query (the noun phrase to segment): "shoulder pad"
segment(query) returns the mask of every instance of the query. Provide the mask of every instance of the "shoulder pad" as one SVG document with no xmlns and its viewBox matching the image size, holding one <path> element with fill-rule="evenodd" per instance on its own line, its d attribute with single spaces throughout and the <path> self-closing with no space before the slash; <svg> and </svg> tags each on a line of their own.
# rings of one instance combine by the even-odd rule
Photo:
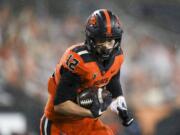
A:
<svg viewBox="0 0 180 135">
<path fill-rule="evenodd" d="M 87 50 L 86 46 L 82 45 L 77 47 L 76 46 L 73 50 L 72 48 L 72 51 L 77 53 L 82 59 L 84 63 L 95 61 L 95 58 L 91 56 L 91 53 Z"/>
<path fill-rule="evenodd" d="M 62 65 L 66 68 L 72 72 L 80 75 L 82 74 L 86 74 L 87 71 L 85 65 L 84 67 L 84 62 L 80 55 L 83 53 L 87 53 L 84 51 L 79 51 L 78 53 L 77 48 L 80 46 L 78 46 L 74 48 L 70 48 L 66 51 L 61 60 Z M 77 50 L 74 50 L 75 49 Z"/>
</svg>

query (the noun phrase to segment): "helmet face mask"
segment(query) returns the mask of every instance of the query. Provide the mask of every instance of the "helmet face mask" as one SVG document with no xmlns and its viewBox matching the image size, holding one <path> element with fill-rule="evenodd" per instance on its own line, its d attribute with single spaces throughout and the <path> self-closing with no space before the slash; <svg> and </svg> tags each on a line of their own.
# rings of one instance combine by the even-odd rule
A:
<svg viewBox="0 0 180 135">
<path fill-rule="evenodd" d="M 89 39 L 91 40 L 87 40 L 86 46 L 90 49 L 87 50 L 90 50 L 100 61 L 109 60 L 114 51 L 115 50 L 120 48 L 120 45 L 121 39 L 117 39 L 113 40 L 115 39 L 110 40 L 108 39 L 107 41 L 101 42 L 97 42 L 93 39 Z"/>
<path fill-rule="evenodd" d="M 111 54 L 113 53 L 115 49 L 119 49 L 120 47 L 121 39 L 123 31 L 121 28 L 120 22 L 117 16 L 112 13 L 111 11 L 105 9 L 101 9 L 93 12 L 90 16 L 87 21 L 86 28 L 85 33 L 86 31 L 86 42 L 87 48 L 99 58 L 103 60 L 107 60 L 109 59 Z"/>
<path fill-rule="evenodd" d="M 108 58 L 112 51 L 113 51 L 115 43 L 115 40 L 111 39 L 113 40 L 99 41 L 97 41 L 95 42 L 96 46 L 95 48 L 96 52 L 97 53 L 104 58 Z"/>
</svg>

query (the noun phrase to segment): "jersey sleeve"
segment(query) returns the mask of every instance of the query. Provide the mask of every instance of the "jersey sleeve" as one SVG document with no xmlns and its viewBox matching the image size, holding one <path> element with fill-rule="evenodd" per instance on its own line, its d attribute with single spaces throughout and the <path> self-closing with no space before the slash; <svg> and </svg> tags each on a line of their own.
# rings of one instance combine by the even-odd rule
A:
<svg viewBox="0 0 180 135">
<path fill-rule="evenodd" d="M 65 54 L 61 61 L 63 67 L 64 67 L 73 73 L 74 73 L 83 77 L 87 72 L 86 67 L 84 65 L 83 59 L 82 59 L 80 55 L 79 55 L 75 52 L 71 51 L 73 50 L 68 50 Z"/>
<path fill-rule="evenodd" d="M 111 93 L 113 98 L 115 98 L 121 95 L 123 95 L 123 93 L 120 81 L 120 71 L 115 75 L 113 76 L 107 86 L 107 88 Z"/>
<path fill-rule="evenodd" d="M 81 57 L 76 53 L 68 49 L 62 57 L 59 63 L 56 67 L 55 76 L 57 83 L 57 88 L 54 100 L 54 105 L 56 105 L 64 102 L 68 100 L 74 101 L 76 98 L 77 91 L 81 84 L 82 77 L 86 75 L 86 70 L 83 64 L 83 61 Z"/>
<path fill-rule="evenodd" d="M 54 75 L 56 83 L 57 84 L 58 84 L 61 76 L 60 74 L 61 74 L 60 72 L 61 68 L 64 68 L 73 73 L 79 75 L 82 79 L 87 73 L 87 71 L 84 65 L 83 59 L 76 53 L 69 49 L 64 53 L 64 54 L 57 65 L 56 66 L 55 72 Z"/>
<path fill-rule="evenodd" d="M 70 71 L 64 68 L 61 68 L 61 76 L 58 86 L 57 84 L 57 88 L 54 100 L 54 105 L 57 105 L 64 102 L 68 100 L 75 101 L 76 99 L 77 90 L 80 86 L 81 82 L 81 78 L 77 74 L 73 73 Z"/>
</svg>

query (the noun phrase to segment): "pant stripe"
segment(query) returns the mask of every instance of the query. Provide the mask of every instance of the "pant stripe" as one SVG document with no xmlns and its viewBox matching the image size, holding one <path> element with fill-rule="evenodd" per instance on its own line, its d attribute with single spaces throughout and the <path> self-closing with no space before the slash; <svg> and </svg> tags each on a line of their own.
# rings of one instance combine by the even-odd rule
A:
<svg viewBox="0 0 180 135">
<path fill-rule="evenodd" d="M 51 135 L 51 126 L 52 122 L 49 120 L 48 119 L 47 130 L 47 135 Z"/>
<path fill-rule="evenodd" d="M 44 131 L 45 135 L 49 135 L 47 133 L 47 131 L 48 119 L 46 118 L 45 118 Z"/>
<path fill-rule="evenodd" d="M 42 135 L 50 135 L 51 133 L 51 121 L 49 120 L 45 117 L 43 117 L 42 121 L 41 130 L 42 128 L 41 132 L 42 130 Z"/>
<path fill-rule="evenodd" d="M 42 135 L 45 135 L 44 130 L 45 117 L 43 115 L 41 125 L 41 129 Z"/>
</svg>

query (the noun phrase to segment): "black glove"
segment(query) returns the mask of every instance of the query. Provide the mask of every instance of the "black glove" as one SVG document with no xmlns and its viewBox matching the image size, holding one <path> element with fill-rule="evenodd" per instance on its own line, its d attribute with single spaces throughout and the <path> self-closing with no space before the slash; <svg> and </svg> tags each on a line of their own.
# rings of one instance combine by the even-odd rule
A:
<svg viewBox="0 0 180 135">
<path fill-rule="evenodd" d="M 102 111 L 108 110 L 107 109 L 111 103 L 112 101 L 112 95 L 113 94 L 109 93 L 107 95 L 103 97 L 103 103 L 101 103 L 101 107 Z"/>
<path fill-rule="evenodd" d="M 124 109 L 117 108 L 117 109 L 119 112 L 119 116 L 122 120 L 122 125 L 127 127 L 127 126 L 131 125 L 134 120 L 132 116 L 129 114 L 128 110 L 124 110 Z"/>
<path fill-rule="evenodd" d="M 106 110 L 111 103 L 112 101 L 112 94 L 107 90 L 102 88 L 98 88 L 98 90 L 96 90 L 94 96 L 93 94 L 93 99 L 94 103 L 92 105 L 91 112 L 93 113 L 94 117 L 99 117 L 102 113 L 103 112 Z"/>
<path fill-rule="evenodd" d="M 93 102 L 90 108 L 90 110 L 94 118 L 96 118 L 100 116 L 101 116 L 102 112 L 101 104 L 100 103 L 96 94 L 93 96 Z"/>
</svg>

